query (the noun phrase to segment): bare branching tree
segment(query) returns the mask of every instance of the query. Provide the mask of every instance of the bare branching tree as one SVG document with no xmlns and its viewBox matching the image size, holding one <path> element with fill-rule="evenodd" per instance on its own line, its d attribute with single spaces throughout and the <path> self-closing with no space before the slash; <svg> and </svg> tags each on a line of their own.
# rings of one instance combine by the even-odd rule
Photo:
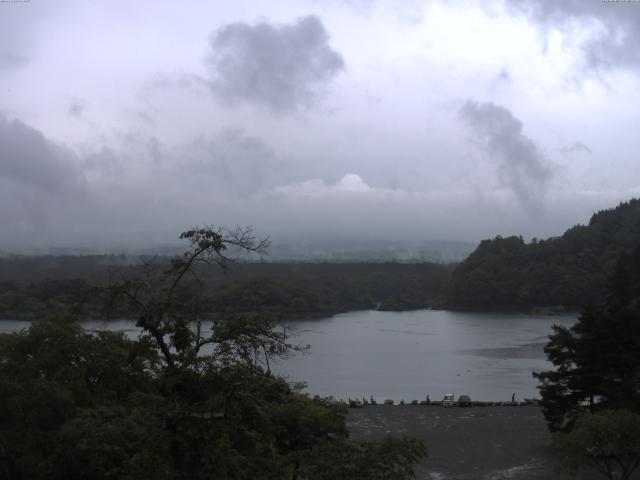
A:
<svg viewBox="0 0 640 480">
<path fill-rule="evenodd" d="M 217 319 L 211 332 L 204 334 L 197 294 L 204 283 L 197 276 L 197 264 L 215 265 L 225 271 L 234 260 L 234 255 L 248 252 L 263 255 L 269 246 L 269 239 L 257 239 L 251 227 L 239 227 L 230 231 L 206 226 L 193 228 L 182 233 L 179 238 L 189 241 L 189 247 L 183 255 L 171 259 L 168 267 L 154 259 L 144 262 L 132 275 L 115 279 L 103 290 L 107 295 L 109 304 L 124 306 L 126 312 L 135 318 L 137 326 L 154 342 L 162 354 L 168 368 L 191 367 L 198 359 L 203 347 L 211 344 L 211 354 L 220 362 L 229 361 L 230 357 L 255 367 L 261 364 L 269 371 L 269 359 L 284 355 L 296 347 L 287 342 L 287 333 L 284 327 L 278 330 L 273 323 L 256 315 Z"/>
</svg>

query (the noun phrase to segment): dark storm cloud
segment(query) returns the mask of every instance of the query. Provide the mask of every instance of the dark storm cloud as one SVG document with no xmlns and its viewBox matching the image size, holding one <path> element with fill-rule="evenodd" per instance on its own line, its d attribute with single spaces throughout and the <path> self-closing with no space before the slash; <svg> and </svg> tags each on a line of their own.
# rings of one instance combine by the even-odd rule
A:
<svg viewBox="0 0 640 480">
<path fill-rule="evenodd" d="M 640 3 L 633 1 L 569 0 L 556 1 L 552 0 L 512 0 L 509 5 L 526 13 L 532 18 L 542 23 L 559 27 L 570 26 L 572 21 L 598 21 L 603 30 L 585 42 L 583 46 L 589 67 L 605 67 L 618 66 L 633 67 L 640 64 L 640 50 L 637 46 L 640 42 Z"/>
<path fill-rule="evenodd" d="M 30 127 L 19 120 L 9 120 L 0 114 L 0 178 L 50 194 L 67 194 L 80 188 L 82 181 L 81 175 L 73 165 L 74 155 L 63 147 L 53 144 L 39 131 Z"/>
<path fill-rule="evenodd" d="M 489 102 L 481 103 L 469 101 L 459 111 L 460 118 L 472 129 L 489 155 L 498 162 L 498 169 L 499 179 L 502 184 L 512 190 L 524 207 L 534 211 L 539 209 L 547 185 L 553 174 L 548 162 L 536 144 L 522 132 L 522 123 L 507 109 Z"/>
<path fill-rule="evenodd" d="M 259 105 L 277 113 L 290 112 L 312 105 L 329 82 L 346 67 L 341 55 L 329 46 L 329 36 L 320 19 L 315 16 L 306 16 L 290 24 L 274 25 L 263 21 L 252 25 L 240 22 L 227 25 L 216 31 L 211 38 L 212 53 L 207 60 L 213 74 L 209 84 L 214 94 L 230 104 L 247 103 Z"/>
</svg>

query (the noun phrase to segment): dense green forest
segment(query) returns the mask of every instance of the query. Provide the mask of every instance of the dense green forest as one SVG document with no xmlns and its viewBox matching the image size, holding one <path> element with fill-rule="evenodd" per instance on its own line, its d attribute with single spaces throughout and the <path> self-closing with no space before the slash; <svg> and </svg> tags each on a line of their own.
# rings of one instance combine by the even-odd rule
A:
<svg viewBox="0 0 640 480">
<path fill-rule="evenodd" d="M 571 310 L 582 305 L 602 301 L 608 279 L 620 255 L 630 252 L 640 243 L 640 200 L 634 199 L 615 208 L 601 211 L 593 215 L 588 225 L 579 225 L 569 229 L 561 236 L 527 243 L 520 237 L 503 237 L 482 241 L 476 250 L 453 271 L 449 290 L 449 305 L 455 308 L 527 308 L 560 306 Z"/>
<path fill-rule="evenodd" d="M 191 282 L 202 281 L 207 284 L 199 297 L 200 307 L 205 314 L 249 312 L 260 311 L 278 317 L 292 318 L 313 317 L 353 310 L 377 308 L 391 310 L 401 310 L 444 306 L 447 283 L 453 266 L 430 263 L 406 264 L 394 263 L 235 263 L 224 272 L 213 266 L 199 265 Z M 97 310 L 102 305 L 86 294 L 92 286 L 108 283 L 114 279 L 134 274 L 143 268 L 163 269 L 170 261 L 165 257 L 140 259 L 111 255 L 100 256 L 34 257 L 11 257 L 0 259 L 0 319 L 30 319 L 39 318 L 51 311 L 70 313 L 76 305 L 85 302 L 84 315 L 101 316 L 106 312 Z M 142 259 L 143 267 L 134 262 Z"/>
</svg>

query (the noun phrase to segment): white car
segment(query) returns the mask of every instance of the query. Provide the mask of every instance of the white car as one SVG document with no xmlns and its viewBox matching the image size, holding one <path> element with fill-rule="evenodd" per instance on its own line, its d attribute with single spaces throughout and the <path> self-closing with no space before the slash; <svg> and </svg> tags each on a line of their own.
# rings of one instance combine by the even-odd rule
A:
<svg viewBox="0 0 640 480">
<path fill-rule="evenodd" d="M 445 394 L 442 402 L 442 406 L 445 407 L 451 407 L 455 406 L 454 393 L 449 393 L 451 394 Z"/>
</svg>

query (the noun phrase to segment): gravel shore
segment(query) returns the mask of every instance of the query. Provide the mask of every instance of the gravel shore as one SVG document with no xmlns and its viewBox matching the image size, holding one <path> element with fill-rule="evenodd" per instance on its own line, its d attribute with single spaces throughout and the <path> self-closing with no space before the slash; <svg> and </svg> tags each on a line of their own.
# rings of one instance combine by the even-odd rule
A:
<svg viewBox="0 0 640 480">
<path fill-rule="evenodd" d="M 554 457 L 550 445 L 551 436 L 548 431 L 541 410 L 534 406 L 501 406 L 468 408 L 415 405 L 377 405 L 349 410 L 348 427 L 354 439 L 380 439 L 387 435 L 416 437 L 425 440 L 429 457 L 415 469 L 417 479 L 440 480 L 565 479 L 594 479 L 602 478 L 586 470 L 575 476 L 558 473 L 554 467 Z"/>
</svg>

